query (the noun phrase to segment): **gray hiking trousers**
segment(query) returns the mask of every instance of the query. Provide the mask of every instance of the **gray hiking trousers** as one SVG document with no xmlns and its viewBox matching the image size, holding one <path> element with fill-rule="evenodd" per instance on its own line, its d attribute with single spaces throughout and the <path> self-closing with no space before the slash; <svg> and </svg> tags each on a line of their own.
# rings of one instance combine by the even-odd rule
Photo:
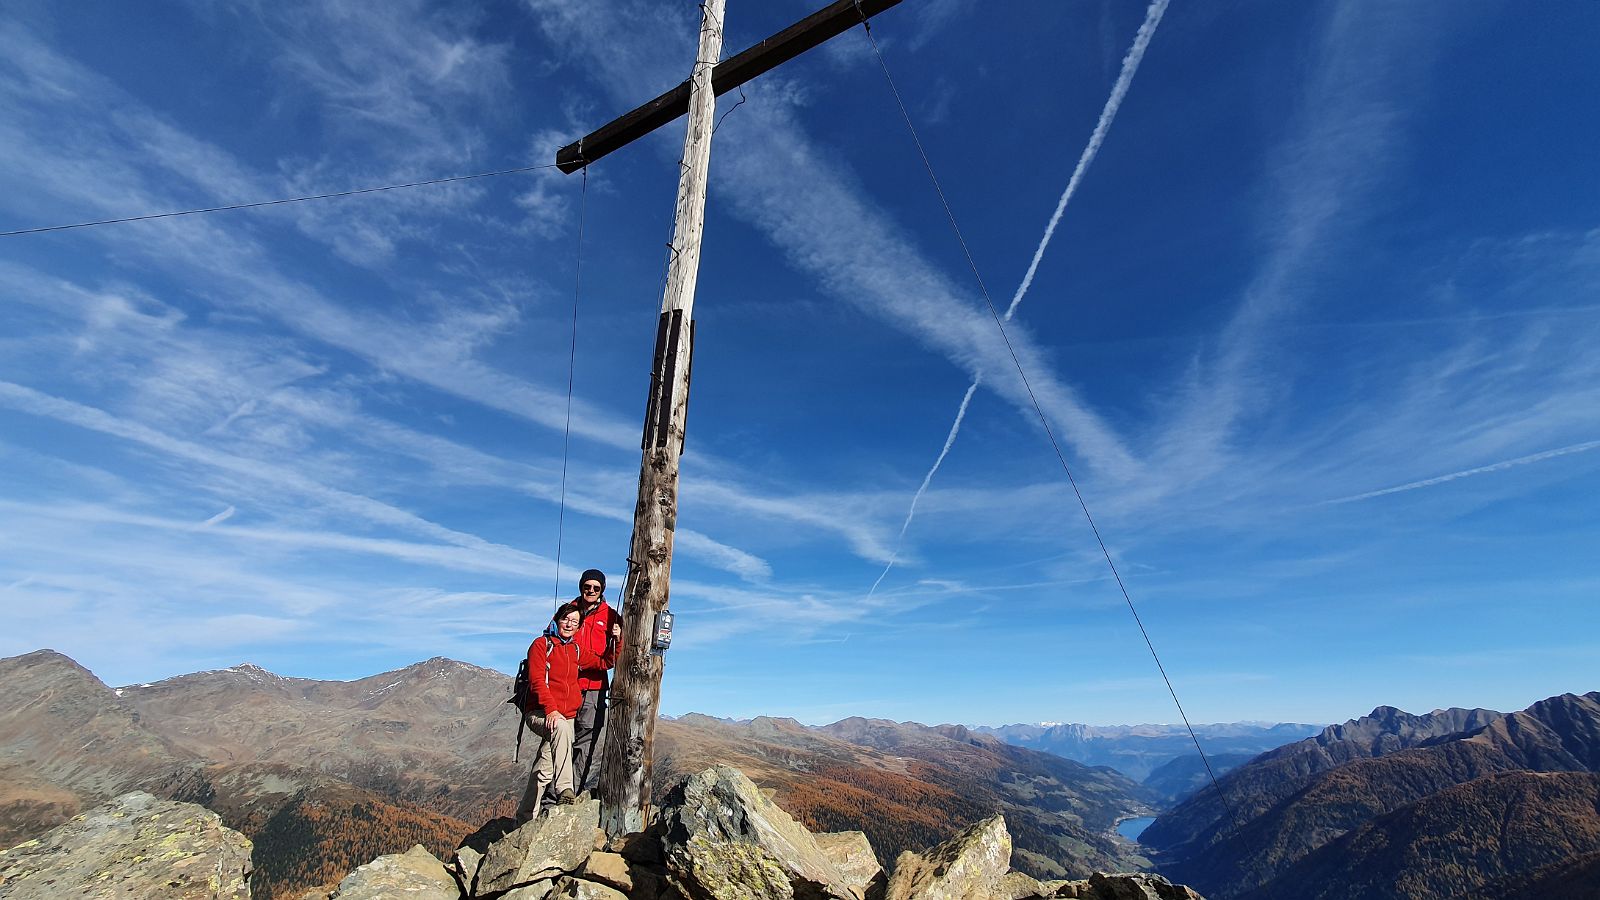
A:
<svg viewBox="0 0 1600 900">
<path fill-rule="evenodd" d="M 573 774 L 576 791 L 581 792 L 598 784 L 600 773 L 600 758 L 603 754 L 603 736 L 607 705 L 602 698 L 604 692 L 600 690 L 585 690 L 581 707 L 574 721 L 573 760 Z"/>
</svg>

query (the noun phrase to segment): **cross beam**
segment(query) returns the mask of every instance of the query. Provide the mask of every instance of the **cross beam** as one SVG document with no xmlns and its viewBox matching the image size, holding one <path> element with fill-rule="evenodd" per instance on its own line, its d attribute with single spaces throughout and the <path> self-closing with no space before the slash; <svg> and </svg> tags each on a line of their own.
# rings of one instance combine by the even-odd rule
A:
<svg viewBox="0 0 1600 900">
<path fill-rule="evenodd" d="M 839 0 L 735 55 L 717 64 L 712 74 L 712 87 L 715 97 L 729 92 L 808 50 L 898 4 L 902 0 Z M 556 156 L 556 165 L 564 172 L 570 174 L 684 115 L 689 107 L 690 81 L 686 81 L 559 150 Z"/>
</svg>

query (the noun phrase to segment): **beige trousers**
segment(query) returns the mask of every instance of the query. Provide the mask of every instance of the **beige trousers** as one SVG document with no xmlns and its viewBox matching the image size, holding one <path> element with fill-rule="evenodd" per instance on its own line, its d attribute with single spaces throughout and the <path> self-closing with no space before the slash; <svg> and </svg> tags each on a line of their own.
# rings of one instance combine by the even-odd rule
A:
<svg viewBox="0 0 1600 900">
<path fill-rule="evenodd" d="M 525 717 L 528 729 L 541 738 L 541 744 L 517 813 L 518 820 L 530 819 L 538 813 L 541 799 L 548 788 L 553 796 L 573 789 L 573 720 L 565 718 L 558 719 L 554 731 L 546 730 L 544 718 L 530 715 Z"/>
</svg>

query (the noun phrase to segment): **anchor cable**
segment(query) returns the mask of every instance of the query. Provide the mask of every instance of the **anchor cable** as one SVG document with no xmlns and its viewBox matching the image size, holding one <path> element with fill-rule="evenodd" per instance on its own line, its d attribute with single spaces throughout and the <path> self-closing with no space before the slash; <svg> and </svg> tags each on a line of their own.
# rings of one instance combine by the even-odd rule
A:
<svg viewBox="0 0 1600 900">
<path fill-rule="evenodd" d="M 957 220 L 891 74 L 869 23 L 863 13 L 862 24 L 886 81 L 983 297 L 1009 353 L 1034 410 L 1065 473 L 1081 508 L 1123 597 L 1168 689 L 1169 693 L 1202 760 L 1211 783 L 1237 830 L 1239 822 L 1220 785 L 1137 610 L 1074 476 L 1065 455 L 1029 382 L 1019 357 L 1006 331 L 1002 318 L 987 289 Z"/>
<path fill-rule="evenodd" d="M 567 478 L 575 371 L 579 302 L 581 295 L 581 273 L 583 240 L 586 222 L 587 166 L 581 169 L 582 181 L 580 196 L 580 210 L 575 253 L 574 298 L 572 308 L 572 318 L 565 420 L 558 514 L 558 530 L 555 560 L 555 582 L 553 590 L 553 603 L 558 609 L 560 605 L 560 568 L 564 536 L 565 491 Z"/>
</svg>

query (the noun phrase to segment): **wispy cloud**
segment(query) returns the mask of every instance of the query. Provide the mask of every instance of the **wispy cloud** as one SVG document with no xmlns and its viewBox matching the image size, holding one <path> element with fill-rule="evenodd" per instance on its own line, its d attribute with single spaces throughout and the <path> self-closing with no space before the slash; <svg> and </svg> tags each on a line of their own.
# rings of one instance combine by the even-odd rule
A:
<svg viewBox="0 0 1600 900">
<path fill-rule="evenodd" d="M 1031 415 L 1032 406 L 1019 378 L 997 363 L 1010 357 L 988 314 L 968 288 L 959 287 L 917 249 L 911 237 L 862 193 L 828 150 L 818 145 L 797 120 L 793 103 L 780 80 L 747 87 L 754 100 L 737 128 L 719 133 L 713 169 L 739 214 L 760 229 L 798 269 L 811 275 L 825 290 L 892 324 L 974 377 L 984 374 L 990 387 Z M 685 20 L 628 4 L 587 4 L 580 7 L 529 0 L 545 32 L 589 61 L 614 58 L 620 49 L 633 65 L 598 69 L 606 89 L 621 103 L 639 97 L 641 83 L 676 83 L 671 73 L 683 67 L 668 56 L 657 35 L 663 30 L 682 33 Z M 1114 432 L 1058 377 L 1026 328 L 1015 328 L 1010 339 L 1027 371 L 1036 373 L 1033 388 L 1044 410 L 1091 465 L 1125 477 L 1135 462 Z"/>
<path fill-rule="evenodd" d="M 1476 467 L 1399 485 L 1326 501 L 1327 504 L 1342 504 L 1425 488 L 1473 476 L 1492 473 L 1573 454 L 1586 452 L 1600 447 L 1600 441 L 1590 441 Z"/>
<path fill-rule="evenodd" d="M 42 393 L 12 382 L 0 382 L 0 405 L 127 440 L 195 464 L 211 467 L 251 482 L 262 482 L 324 503 L 330 511 L 357 516 L 371 522 L 410 531 L 466 548 L 498 555 L 517 571 L 533 574 L 554 573 L 547 559 L 439 525 L 407 511 L 374 499 L 317 483 L 296 471 L 254 459 L 247 459 L 168 436 L 140 423 L 123 420 L 95 408 Z"/>
<path fill-rule="evenodd" d="M 1168 0 L 1154 0 L 1147 9 L 1146 16 L 1122 62 L 1118 77 L 1050 219 L 1025 273 L 1002 318 L 1006 323 L 1011 321 L 1032 283 L 1040 263 L 1066 208 L 1103 143 L 1132 83 L 1133 79 L 1168 5 Z M 918 502 L 926 492 L 957 438 L 975 391 L 981 384 L 981 377 L 976 377 L 964 394 L 941 449 L 913 496 L 896 540 L 895 556 L 913 519 Z M 893 555 L 868 591 L 873 594 L 896 562 Z"/>
</svg>

